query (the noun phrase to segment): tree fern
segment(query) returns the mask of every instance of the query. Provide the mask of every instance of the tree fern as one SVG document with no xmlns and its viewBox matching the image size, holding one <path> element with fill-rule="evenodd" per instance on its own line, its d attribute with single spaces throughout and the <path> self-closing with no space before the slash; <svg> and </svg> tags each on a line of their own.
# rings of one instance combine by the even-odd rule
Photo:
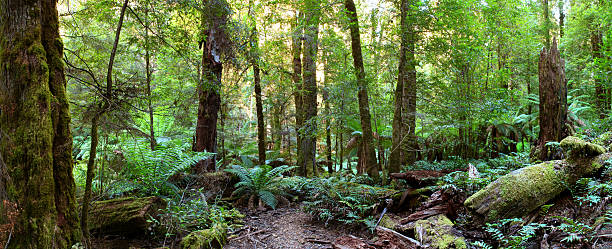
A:
<svg viewBox="0 0 612 249">
<path fill-rule="evenodd" d="M 295 168 L 295 167 L 285 165 L 273 169 L 269 166 L 266 165 L 249 168 L 239 165 L 233 165 L 231 168 L 224 170 L 237 176 L 241 180 L 235 185 L 236 189 L 233 193 L 234 196 L 239 197 L 239 199 L 248 199 L 257 198 L 267 205 L 273 208 L 276 208 L 279 196 L 287 195 L 283 190 L 284 185 L 286 185 L 283 181 L 282 174 Z M 255 208 L 251 206 L 250 208 Z"/>
</svg>

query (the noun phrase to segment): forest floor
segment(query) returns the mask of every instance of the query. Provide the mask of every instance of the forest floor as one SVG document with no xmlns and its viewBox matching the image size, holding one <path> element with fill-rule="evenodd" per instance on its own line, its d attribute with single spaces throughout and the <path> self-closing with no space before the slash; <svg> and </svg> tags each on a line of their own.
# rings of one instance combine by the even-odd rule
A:
<svg viewBox="0 0 612 249">
<path fill-rule="evenodd" d="M 322 224 L 312 219 L 310 215 L 303 212 L 295 203 L 290 206 L 258 213 L 247 214 L 244 220 L 245 224 L 238 233 L 231 237 L 229 242 L 225 248 L 235 249 L 266 248 L 278 249 L 282 248 L 291 249 L 315 249 L 332 248 L 331 243 L 337 238 L 346 234 L 347 231 L 341 227 L 326 227 Z"/>
</svg>

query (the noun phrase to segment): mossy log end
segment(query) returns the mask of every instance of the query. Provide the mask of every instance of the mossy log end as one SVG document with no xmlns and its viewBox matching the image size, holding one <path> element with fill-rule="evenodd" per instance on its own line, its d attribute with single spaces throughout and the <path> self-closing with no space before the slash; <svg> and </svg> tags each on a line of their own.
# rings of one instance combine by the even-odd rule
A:
<svg viewBox="0 0 612 249">
<path fill-rule="evenodd" d="M 166 202 L 162 199 L 158 197 L 137 198 L 130 197 L 94 202 L 92 202 L 89 213 L 89 228 L 92 233 L 113 234 L 118 234 L 131 236 L 144 235 L 152 225 L 148 220 L 152 217 L 156 217 L 159 213 L 159 210 L 165 208 Z"/>
<path fill-rule="evenodd" d="M 595 155 L 602 153 L 601 147 L 595 147 L 590 144 L 574 138 L 562 141 L 562 145 L 572 147 L 576 150 L 570 153 L 570 158 L 566 160 L 549 161 L 516 170 L 498 179 L 468 198 L 464 203 L 467 208 L 483 216 L 488 221 L 505 218 L 518 217 L 525 215 L 554 198 L 579 179 L 599 170 L 607 159 L 611 158 L 612 154 Z M 596 156 L 589 158 L 584 155 Z M 581 157 L 571 157 L 574 156 L 581 155 Z"/>
<path fill-rule="evenodd" d="M 208 229 L 195 231 L 191 233 L 183 238 L 180 245 L 182 249 L 207 249 L 222 248 L 227 242 L 227 229 L 225 225 L 220 224 L 216 223 L 212 227 Z"/>
</svg>

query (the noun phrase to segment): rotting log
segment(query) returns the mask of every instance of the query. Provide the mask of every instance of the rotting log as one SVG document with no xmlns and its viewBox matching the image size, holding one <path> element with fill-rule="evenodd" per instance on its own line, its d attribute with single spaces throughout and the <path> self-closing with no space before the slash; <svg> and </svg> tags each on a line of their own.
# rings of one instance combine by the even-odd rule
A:
<svg viewBox="0 0 612 249">
<path fill-rule="evenodd" d="M 467 171 L 467 167 L 463 169 L 433 171 L 435 170 L 418 170 L 408 171 L 400 173 L 391 173 L 388 175 L 392 178 L 405 180 L 410 186 L 415 187 L 419 187 L 430 186 L 435 185 L 437 180 L 441 177 L 453 172 L 460 171 Z"/>
<path fill-rule="evenodd" d="M 149 230 L 155 225 L 148 221 L 151 217 L 155 217 L 159 214 L 159 210 L 166 207 L 166 202 L 162 199 L 158 197 L 135 198 L 131 197 L 92 202 L 89 213 L 89 228 L 92 233 L 103 234 L 115 234 L 131 236 L 143 235 Z"/>
<path fill-rule="evenodd" d="M 486 221 L 514 217 L 520 217 L 531 212 L 555 197 L 582 177 L 597 172 L 612 154 L 601 154 L 606 152 L 601 146 L 586 142 L 574 137 L 569 137 L 561 141 L 561 146 L 569 157 L 564 160 L 549 161 L 516 170 L 498 179 L 468 198 L 464 203 L 467 208 L 484 217 Z"/>
</svg>

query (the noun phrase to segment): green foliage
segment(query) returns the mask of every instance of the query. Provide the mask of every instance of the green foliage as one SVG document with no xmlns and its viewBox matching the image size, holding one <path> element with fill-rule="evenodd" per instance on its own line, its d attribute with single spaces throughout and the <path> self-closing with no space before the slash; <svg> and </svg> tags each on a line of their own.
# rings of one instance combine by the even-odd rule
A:
<svg viewBox="0 0 612 249">
<path fill-rule="evenodd" d="M 378 197 L 389 192 L 389 189 L 385 189 L 346 181 L 336 177 L 324 178 L 314 178 L 310 179 L 301 177 L 293 177 L 288 179 L 289 185 L 288 191 L 300 197 L 304 198 L 303 209 L 326 224 L 336 222 L 340 222 L 347 225 L 356 226 L 364 225 L 368 227 L 375 225 L 375 219 L 371 215 L 373 209 L 379 202 Z"/>
<path fill-rule="evenodd" d="M 283 174 L 292 170 L 297 167 L 285 165 L 275 168 L 266 165 L 249 168 L 239 165 L 233 165 L 231 168 L 224 170 L 237 176 L 241 180 L 235 184 L 236 189 L 232 194 L 232 195 L 241 199 L 248 199 L 250 208 L 254 208 L 254 201 L 257 199 L 261 201 L 272 208 L 276 208 L 278 202 L 278 198 L 283 198 L 287 195 L 284 191 L 285 182 L 283 180 Z"/>
<path fill-rule="evenodd" d="M 166 228 L 166 238 L 175 234 L 184 234 L 190 231 L 207 229 L 212 227 L 216 224 L 220 224 L 227 228 L 229 231 L 233 231 L 241 227 L 243 215 L 237 210 L 233 208 L 227 208 L 222 205 L 218 205 L 213 203 L 209 204 L 202 198 L 195 198 L 187 200 L 171 200 L 168 205 L 164 213 L 159 221 L 162 226 Z"/>
<path fill-rule="evenodd" d="M 538 223 L 531 223 L 526 225 L 522 225 L 523 221 L 519 218 L 515 218 L 511 219 L 503 219 L 495 223 L 486 223 L 487 228 L 485 230 L 490 233 L 492 238 L 499 243 L 499 247 L 502 248 L 514 249 L 525 248 L 528 241 L 536 235 L 536 231 L 547 227 L 547 225 Z"/>
<path fill-rule="evenodd" d="M 111 193 L 117 193 L 134 189 L 143 195 L 151 195 L 174 196 L 179 195 L 179 189 L 173 184 L 168 182 L 168 178 L 176 173 L 188 171 L 193 165 L 202 160 L 209 159 L 212 153 L 202 152 L 195 152 L 191 151 L 189 144 L 181 140 L 175 140 L 159 144 L 155 151 L 150 150 L 147 143 L 141 142 L 134 142 L 128 143 L 124 146 L 125 166 L 121 172 L 119 172 L 121 176 L 117 182 L 111 184 Z"/>
</svg>

